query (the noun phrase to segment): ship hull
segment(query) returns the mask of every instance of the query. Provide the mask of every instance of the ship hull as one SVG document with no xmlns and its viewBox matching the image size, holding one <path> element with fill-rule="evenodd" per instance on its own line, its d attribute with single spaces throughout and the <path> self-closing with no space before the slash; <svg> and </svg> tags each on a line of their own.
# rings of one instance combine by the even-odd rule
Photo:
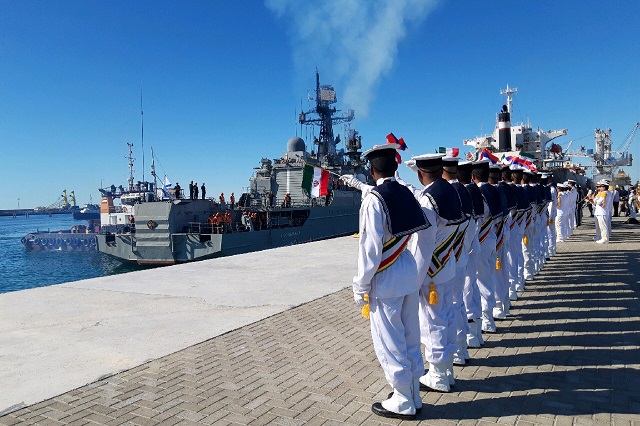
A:
<svg viewBox="0 0 640 426">
<path fill-rule="evenodd" d="M 206 224 L 206 219 L 214 212 L 210 203 L 204 200 L 144 203 L 137 206 L 135 232 L 123 233 L 102 233 L 97 236 L 98 250 L 121 261 L 146 265 L 169 265 L 257 251 L 352 234 L 358 230 L 358 215 L 361 194 L 355 191 L 336 191 L 330 206 L 313 206 L 270 210 L 271 226 L 249 230 L 242 229 L 237 220 L 224 230 L 216 230 Z M 242 212 L 226 210 L 238 217 Z"/>
</svg>

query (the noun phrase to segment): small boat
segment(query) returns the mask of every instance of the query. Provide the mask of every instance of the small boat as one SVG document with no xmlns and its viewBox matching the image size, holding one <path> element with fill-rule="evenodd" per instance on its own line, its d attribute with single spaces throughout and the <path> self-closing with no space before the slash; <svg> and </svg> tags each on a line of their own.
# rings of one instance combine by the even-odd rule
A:
<svg viewBox="0 0 640 426">
<path fill-rule="evenodd" d="M 80 209 L 73 212 L 73 218 L 77 220 L 100 220 L 100 206 L 96 204 L 84 204 Z"/>
</svg>

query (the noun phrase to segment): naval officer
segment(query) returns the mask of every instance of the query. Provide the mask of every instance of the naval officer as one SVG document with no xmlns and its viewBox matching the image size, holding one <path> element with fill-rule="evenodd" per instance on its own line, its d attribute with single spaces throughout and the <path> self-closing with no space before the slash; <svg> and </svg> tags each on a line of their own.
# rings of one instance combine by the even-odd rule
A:
<svg viewBox="0 0 640 426">
<path fill-rule="evenodd" d="M 421 282 L 415 260 L 411 253 L 405 249 L 412 233 L 429 228 L 430 224 L 410 191 L 397 183 L 393 176 L 397 168 L 395 157 L 398 144 L 389 144 L 376 147 L 363 153 L 370 163 L 370 172 L 376 183 L 375 187 L 369 189 L 362 202 L 359 214 L 359 234 L 358 271 L 353 280 L 353 292 L 356 305 L 363 306 L 369 301 L 371 333 L 375 352 L 393 391 L 387 400 L 372 405 L 372 411 L 378 416 L 412 420 L 422 405 L 418 380 L 424 369 L 420 345 L 420 327 L 418 317 L 419 291 Z M 343 181 L 351 181 L 347 176 Z"/>
</svg>

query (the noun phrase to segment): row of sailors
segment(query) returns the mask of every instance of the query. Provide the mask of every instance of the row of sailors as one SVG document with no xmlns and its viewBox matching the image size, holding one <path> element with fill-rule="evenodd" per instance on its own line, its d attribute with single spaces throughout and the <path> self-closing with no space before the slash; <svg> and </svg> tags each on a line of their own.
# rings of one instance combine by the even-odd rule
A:
<svg viewBox="0 0 640 426">
<path fill-rule="evenodd" d="M 386 144 L 364 152 L 377 186 L 366 185 L 351 175 L 341 176 L 343 183 L 362 191 L 359 234 L 358 272 L 352 281 L 356 306 L 369 305 L 371 332 L 375 351 L 393 391 L 385 401 L 371 405 L 375 415 L 412 420 L 422 407 L 421 390 L 448 392 L 455 383 L 453 365 L 464 365 L 469 359 L 468 347 L 477 348 L 484 344 L 482 332 L 496 333 L 495 319 L 505 319 L 509 313 L 510 304 L 541 269 L 548 258 L 555 254 L 557 201 L 557 189 L 548 182 L 550 176 L 539 177 L 530 171 L 512 167 L 490 167 L 488 161 L 458 162 L 458 158 L 445 158 L 440 154 L 429 154 L 413 158 L 405 164 L 417 174 L 424 188 L 417 188 L 400 178 L 395 159 L 397 144 Z M 421 344 L 429 367 L 425 374 Z"/>
</svg>

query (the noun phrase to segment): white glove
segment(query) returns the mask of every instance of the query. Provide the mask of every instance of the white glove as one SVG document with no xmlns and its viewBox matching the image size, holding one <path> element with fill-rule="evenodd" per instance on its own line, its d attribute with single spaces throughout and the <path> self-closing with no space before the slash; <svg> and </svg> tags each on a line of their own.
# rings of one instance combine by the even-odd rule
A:
<svg viewBox="0 0 640 426">
<path fill-rule="evenodd" d="M 405 162 L 404 163 L 406 166 L 414 172 L 417 172 L 418 170 L 418 169 L 416 165 L 416 161 L 412 159 Z"/>
<path fill-rule="evenodd" d="M 362 186 L 362 182 L 361 182 L 356 178 L 353 175 L 347 174 L 340 176 L 340 178 L 344 184 L 345 183 L 346 185 L 356 189 L 360 190 Z"/>
<path fill-rule="evenodd" d="M 361 307 L 367 304 L 367 303 L 365 300 L 365 294 L 354 293 L 354 300 L 357 307 Z"/>
</svg>

